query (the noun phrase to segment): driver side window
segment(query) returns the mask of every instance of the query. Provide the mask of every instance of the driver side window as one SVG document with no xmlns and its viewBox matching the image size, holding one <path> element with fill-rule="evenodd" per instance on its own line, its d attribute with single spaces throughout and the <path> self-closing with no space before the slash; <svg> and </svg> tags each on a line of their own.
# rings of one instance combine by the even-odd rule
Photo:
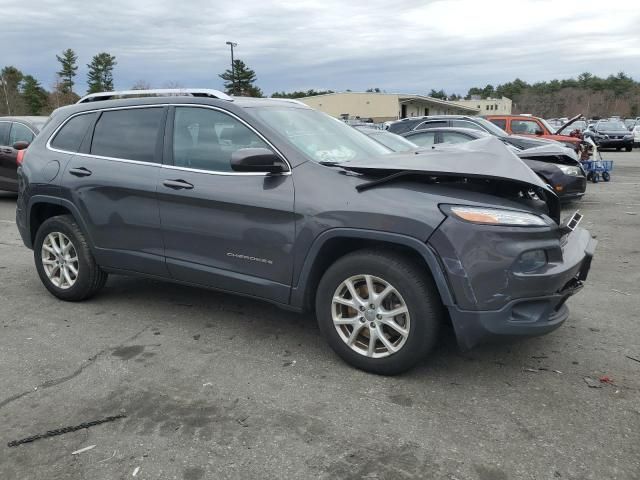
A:
<svg viewBox="0 0 640 480">
<path fill-rule="evenodd" d="M 213 109 L 198 107 L 176 107 L 175 112 L 173 138 L 173 160 L 175 166 L 218 172 L 231 172 L 231 156 L 235 151 L 245 148 L 269 148 L 265 142 L 246 126 L 228 114 Z"/>
<path fill-rule="evenodd" d="M 427 131 L 422 133 L 421 133 L 408 137 L 408 140 L 422 147 L 426 147 L 434 145 L 436 132 L 431 132 Z"/>
</svg>

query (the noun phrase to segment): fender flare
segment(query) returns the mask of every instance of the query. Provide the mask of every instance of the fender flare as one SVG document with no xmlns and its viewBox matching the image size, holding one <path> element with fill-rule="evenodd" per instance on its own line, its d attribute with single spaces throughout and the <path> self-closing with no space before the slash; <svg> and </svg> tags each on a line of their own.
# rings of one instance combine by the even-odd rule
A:
<svg viewBox="0 0 640 480">
<path fill-rule="evenodd" d="M 433 248 L 425 242 L 410 236 L 373 230 L 350 228 L 336 228 L 325 231 L 317 236 L 307 254 L 298 276 L 298 280 L 291 292 L 290 304 L 297 308 L 304 308 L 305 295 L 313 266 L 320 251 L 327 241 L 336 238 L 346 238 L 379 241 L 404 246 L 413 250 L 421 256 L 427 265 L 434 280 L 444 306 L 455 306 L 454 296 L 444 273 L 439 257 Z"/>
<path fill-rule="evenodd" d="M 64 207 L 71 212 L 71 214 L 87 239 L 89 247 L 93 252 L 93 242 L 90 236 L 89 231 L 83 218 L 76 206 L 69 200 L 53 196 L 45 195 L 36 195 L 30 198 L 27 206 L 26 225 L 29 242 L 28 248 L 33 248 L 33 241 L 31 237 L 31 214 L 35 205 L 43 203 L 52 204 Z"/>
</svg>

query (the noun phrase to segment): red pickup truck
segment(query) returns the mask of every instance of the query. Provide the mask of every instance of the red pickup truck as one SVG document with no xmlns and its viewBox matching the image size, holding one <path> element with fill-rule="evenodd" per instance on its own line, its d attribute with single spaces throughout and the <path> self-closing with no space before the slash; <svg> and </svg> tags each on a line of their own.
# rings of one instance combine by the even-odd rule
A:
<svg viewBox="0 0 640 480">
<path fill-rule="evenodd" d="M 577 137 L 566 135 L 560 135 L 557 133 L 579 118 L 580 114 L 557 129 L 553 128 L 542 118 L 526 115 L 487 115 L 485 118 L 510 134 L 537 137 L 558 141 L 578 151 L 580 150 L 581 139 Z"/>
</svg>

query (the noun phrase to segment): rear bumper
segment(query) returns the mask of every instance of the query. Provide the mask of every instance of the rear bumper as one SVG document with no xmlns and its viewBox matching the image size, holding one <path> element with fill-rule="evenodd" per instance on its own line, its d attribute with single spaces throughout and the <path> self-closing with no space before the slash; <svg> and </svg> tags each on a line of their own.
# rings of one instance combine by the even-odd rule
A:
<svg viewBox="0 0 640 480">
<path fill-rule="evenodd" d="M 553 283 L 559 275 L 566 279 L 562 287 L 552 294 L 513 299 L 497 310 L 465 310 L 456 305 L 447 307 L 461 348 L 467 350 L 478 344 L 497 339 L 506 339 L 525 336 L 535 336 L 545 334 L 558 328 L 568 318 L 569 312 L 566 301 L 582 288 L 590 269 L 592 259 L 597 243 L 585 230 L 577 230 L 569 235 L 563 250 L 566 254 L 565 262 L 560 270 L 549 276 L 548 280 Z M 535 284 L 546 281 L 544 276 L 532 275 L 530 281 Z"/>
<path fill-rule="evenodd" d="M 586 176 L 582 175 L 576 176 L 563 175 L 566 182 L 563 186 L 562 192 L 556 192 L 561 200 L 567 200 L 579 198 L 585 194 L 587 182 Z"/>
</svg>

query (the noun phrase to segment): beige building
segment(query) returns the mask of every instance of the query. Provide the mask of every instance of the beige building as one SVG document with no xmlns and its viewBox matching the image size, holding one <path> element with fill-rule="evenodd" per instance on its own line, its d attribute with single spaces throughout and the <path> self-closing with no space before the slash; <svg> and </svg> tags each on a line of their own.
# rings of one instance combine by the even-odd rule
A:
<svg viewBox="0 0 640 480">
<path fill-rule="evenodd" d="M 477 108 L 421 95 L 365 92 L 366 93 L 350 92 L 342 92 L 306 97 L 298 99 L 313 108 L 324 112 L 337 118 L 370 118 L 376 123 L 410 117 L 429 115 L 458 114 L 463 115 L 475 115 L 480 112 Z"/>
<path fill-rule="evenodd" d="M 472 99 L 468 100 L 459 100 L 455 102 L 458 104 L 478 109 L 481 115 L 510 115 L 512 112 L 512 100 L 506 97 L 503 97 L 499 99 L 493 98 L 482 99 L 472 96 Z"/>
</svg>

